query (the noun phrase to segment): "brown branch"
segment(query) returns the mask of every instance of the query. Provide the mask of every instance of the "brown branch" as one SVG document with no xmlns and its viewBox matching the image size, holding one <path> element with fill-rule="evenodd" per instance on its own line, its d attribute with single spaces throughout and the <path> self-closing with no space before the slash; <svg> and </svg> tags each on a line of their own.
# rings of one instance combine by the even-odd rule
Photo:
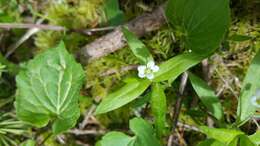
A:
<svg viewBox="0 0 260 146">
<path fill-rule="evenodd" d="M 177 125 L 178 121 L 179 114 L 181 109 L 181 106 L 183 98 L 184 90 L 186 86 L 188 77 L 188 73 L 186 72 L 185 72 L 182 74 L 181 81 L 179 89 L 179 92 L 177 100 L 175 104 L 174 110 L 173 121 L 172 131 L 174 131 Z"/>
<path fill-rule="evenodd" d="M 105 72 L 101 73 L 100 76 L 101 77 L 112 75 L 118 73 L 122 73 L 132 70 L 136 70 L 138 66 L 139 65 L 127 65 L 129 66 L 124 66 L 119 69 L 110 69 Z"/>
<path fill-rule="evenodd" d="M 185 72 L 182 74 L 181 81 L 178 94 L 177 96 L 178 96 L 175 104 L 174 107 L 173 123 L 172 128 L 172 133 L 169 137 L 168 141 L 167 146 L 172 146 L 174 136 L 173 133 L 175 132 L 175 128 L 177 127 L 179 115 L 180 113 L 182 103 L 184 91 L 187 84 L 188 74 L 189 73 Z"/>
<path fill-rule="evenodd" d="M 27 24 L 11 23 L 0 23 L 0 28 L 5 29 L 15 29 L 13 28 L 20 29 L 26 29 L 37 28 L 43 30 L 50 30 L 61 31 L 65 30 L 65 28 L 61 26 L 50 25 L 40 24 Z"/>
<path fill-rule="evenodd" d="M 115 30 L 99 38 L 83 47 L 78 53 L 79 58 L 82 63 L 86 63 L 90 60 L 102 57 L 106 55 L 122 48 L 126 45 L 125 39 L 121 30 L 121 27 L 117 27 Z M 164 8 L 164 3 L 152 12 L 150 13 L 145 13 L 126 24 L 124 26 L 128 27 L 130 31 L 134 33 L 139 37 L 140 37 L 151 31 L 158 30 L 164 23 L 165 25 Z"/>
</svg>

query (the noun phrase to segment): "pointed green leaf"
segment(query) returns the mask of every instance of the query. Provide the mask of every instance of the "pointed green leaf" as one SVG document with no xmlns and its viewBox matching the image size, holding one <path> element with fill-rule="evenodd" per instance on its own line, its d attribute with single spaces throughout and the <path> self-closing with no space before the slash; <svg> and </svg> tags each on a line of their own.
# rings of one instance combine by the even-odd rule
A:
<svg viewBox="0 0 260 146">
<path fill-rule="evenodd" d="M 162 135 L 166 134 L 166 118 L 167 108 L 166 97 L 164 93 L 164 90 L 161 84 L 160 86 L 160 83 L 154 83 L 152 86 L 151 106 L 153 117 L 154 115 L 155 121 L 155 125 L 158 136 L 164 136 Z"/>
<path fill-rule="evenodd" d="M 226 146 L 226 145 L 216 140 L 212 139 L 208 139 L 204 141 L 199 143 L 197 146 Z"/>
<path fill-rule="evenodd" d="M 67 52 L 63 43 L 60 43 L 57 47 L 48 50 L 41 54 L 37 55 L 34 59 L 30 61 L 26 64 L 24 69 L 20 71 L 16 78 L 17 86 L 17 92 L 16 99 L 15 103 L 16 111 L 18 118 L 22 120 L 30 123 L 38 127 L 43 127 L 47 125 L 50 120 L 53 123 L 52 128 L 54 133 L 57 134 L 66 130 L 74 126 L 80 114 L 78 105 L 79 91 L 83 83 L 84 79 L 84 72 L 80 64 L 76 63 L 75 58 Z"/>
<path fill-rule="evenodd" d="M 260 88 L 260 75 L 259 77 L 260 71 L 260 51 L 259 51 L 254 58 L 248 70 L 244 80 L 243 83 L 239 99 L 237 114 L 237 120 L 238 124 L 242 124 L 246 122 L 249 118 L 253 116 L 256 110 L 256 107 L 251 103 L 251 99 L 256 93 Z"/>
<path fill-rule="evenodd" d="M 129 103 L 135 99 L 140 95 L 149 87 L 151 81 L 147 80 L 138 79 L 137 78 L 130 81 L 125 85 L 121 88 L 110 94 L 102 100 L 102 101 L 98 106 L 96 110 L 95 114 L 100 114 L 108 112 L 116 109 L 125 105 Z"/>
<path fill-rule="evenodd" d="M 260 130 L 257 131 L 257 132 L 252 135 L 249 136 L 249 139 L 257 145 L 260 145 Z"/>
<path fill-rule="evenodd" d="M 252 142 L 248 137 L 249 136 L 243 135 L 242 134 L 239 138 L 239 140 L 240 146 L 258 146 Z"/>
<path fill-rule="evenodd" d="M 230 144 L 233 140 L 239 136 L 244 134 L 243 132 L 236 130 L 231 129 L 217 128 L 210 128 L 205 126 L 201 126 L 200 128 L 203 133 L 206 134 L 209 138 L 213 138 L 213 139 L 217 140 L 226 144 Z"/>
<path fill-rule="evenodd" d="M 101 141 L 100 142 L 100 146 L 129 146 L 129 143 L 134 140 L 136 139 L 125 134 L 121 132 L 110 132 L 108 133 L 104 136 L 103 136 Z"/>
<path fill-rule="evenodd" d="M 129 46 L 132 51 L 134 54 L 139 60 L 141 64 L 147 64 L 149 60 L 153 60 L 152 56 L 146 46 L 131 32 L 126 28 L 123 27 L 122 30 Z"/>
<path fill-rule="evenodd" d="M 172 81 L 176 79 L 179 75 L 200 62 L 210 54 L 201 54 L 201 55 L 194 53 L 185 53 L 172 58 L 162 63 L 159 67 L 160 67 L 159 71 L 155 73 L 155 77 L 152 81 L 159 82 L 167 80 L 171 80 Z"/>
<path fill-rule="evenodd" d="M 203 80 L 191 73 L 189 73 L 189 78 L 194 89 L 198 95 L 200 99 L 207 108 L 212 115 L 217 119 L 220 120 L 223 118 L 223 110 L 220 102 L 218 98 L 215 94 L 214 92 Z"/>
<path fill-rule="evenodd" d="M 104 9 L 106 16 L 106 18 L 108 22 L 111 26 L 116 26 L 122 24 L 124 21 L 124 13 L 120 10 L 118 0 L 106 0 L 104 4 Z"/>
<path fill-rule="evenodd" d="M 144 120 L 140 118 L 135 118 L 131 120 L 130 121 L 130 128 L 134 133 L 137 137 L 136 141 L 135 146 L 160 146 L 160 144 L 158 140 L 156 138 L 155 132 L 152 126 Z"/>
<path fill-rule="evenodd" d="M 183 35 L 184 43 L 186 49 L 190 49 L 194 52 L 200 53 L 211 52 L 218 48 L 223 38 L 225 33 L 228 28 L 230 20 L 230 15 L 229 0 L 169 0 L 166 10 L 166 15 L 168 18 L 170 23 Z"/>
</svg>

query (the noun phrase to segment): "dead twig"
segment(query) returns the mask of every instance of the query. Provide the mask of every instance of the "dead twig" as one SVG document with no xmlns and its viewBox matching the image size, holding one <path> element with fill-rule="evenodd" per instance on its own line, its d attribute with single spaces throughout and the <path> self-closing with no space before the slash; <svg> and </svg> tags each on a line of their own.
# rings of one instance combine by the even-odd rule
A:
<svg viewBox="0 0 260 146">
<path fill-rule="evenodd" d="M 3 29 L 30 29 L 35 28 L 43 30 L 49 30 L 60 31 L 64 31 L 65 29 L 65 27 L 52 25 L 41 24 L 37 23 L 38 24 L 30 24 L 14 23 L 0 23 L 0 28 Z M 40 20 L 42 20 L 41 18 Z"/>
<path fill-rule="evenodd" d="M 188 77 L 188 73 L 186 72 L 185 71 L 182 75 L 181 79 L 181 83 L 179 89 L 178 97 L 174 107 L 173 123 L 172 128 L 172 133 L 174 133 L 176 127 L 178 123 L 179 113 L 180 115 L 181 106 L 183 98 L 184 91 L 186 86 Z M 174 136 L 173 135 L 173 134 L 171 134 L 168 140 L 168 146 L 172 146 L 172 143 L 169 142 L 170 140 L 171 142 Z"/>
<path fill-rule="evenodd" d="M 137 69 L 138 65 L 129 65 L 127 66 L 121 67 L 118 71 L 117 69 L 113 69 L 107 70 L 107 71 L 100 74 L 101 77 L 107 76 L 118 73 L 124 73 L 124 72 Z"/>
<path fill-rule="evenodd" d="M 76 135 L 102 135 L 107 132 L 104 130 L 83 130 L 77 129 L 73 129 L 68 132 Z"/>
<path fill-rule="evenodd" d="M 80 130 L 84 129 L 85 126 L 89 123 L 89 119 L 93 114 L 96 108 L 96 105 L 92 105 L 86 113 L 84 117 L 84 121 L 83 119 L 82 123 L 79 124 L 79 129 L 82 129 Z"/>
<path fill-rule="evenodd" d="M 126 44 L 125 39 L 121 30 L 121 27 L 116 27 L 115 30 L 97 39 L 84 47 L 78 52 L 78 56 L 81 62 L 86 64 L 88 61 L 94 59 L 102 57 L 119 49 L 123 48 Z M 124 25 L 124 26 L 128 27 L 130 31 L 134 33 L 139 37 L 140 37 L 147 33 L 158 29 L 164 24 L 165 24 L 164 9 L 164 4 L 160 6 L 157 9 L 150 13 L 145 13 L 142 15 L 136 18 Z"/>
<path fill-rule="evenodd" d="M 13 45 L 11 45 L 7 50 L 9 51 L 5 54 L 5 58 L 7 58 L 12 54 L 14 53 L 17 48 L 27 40 L 33 35 L 39 31 L 41 29 L 37 28 L 33 27 L 34 28 L 30 28 L 17 42 Z M 43 21 L 45 19 L 40 19 L 33 25 L 40 25 Z M 1 27 L 1 25 L 3 26 L 4 24 L 1 24 L 0 25 L 0 29 Z M 6 24 L 4 25 L 6 25 L 9 26 Z"/>
</svg>

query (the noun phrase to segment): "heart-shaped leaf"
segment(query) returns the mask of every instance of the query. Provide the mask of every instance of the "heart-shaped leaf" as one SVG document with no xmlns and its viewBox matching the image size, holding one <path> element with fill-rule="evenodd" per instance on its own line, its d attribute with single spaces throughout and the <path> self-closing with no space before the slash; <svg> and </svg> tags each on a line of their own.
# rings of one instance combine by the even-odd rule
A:
<svg viewBox="0 0 260 146">
<path fill-rule="evenodd" d="M 18 118 L 22 120 L 30 123 L 38 127 L 42 127 L 47 125 L 50 121 L 53 123 L 52 128 L 55 135 L 66 130 L 74 126 L 77 120 L 80 115 L 78 104 L 79 92 L 81 87 L 84 80 L 84 72 L 80 64 L 76 63 L 72 55 L 67 52 L 63 43 L 60 43 L 58 47 L 50 49 L 41 54 L 37 55 L 34 59 L 28 62 L 25 66 L 19 73 L 16 78 L 17 86 L 17 92 L 15 105 Z"/>
<path fill-rule="evenodd" d="M 229 0 L 169 0 L 166 10 L 166 15 L 168 18 L 170 23 L 182 34 L 183 38 L 184 45 L 186 49 L 190 49 L 195 52 L 200 53 L 211 52 L 215 50 L 220 44 L 228 27 L 230 20 L 230 15 Z"/>
<path fill-rule="evenodd" d="M 157 138 L 156 137 L 155 132 L 151 124 L 148 123 L 148 122 L 141 118 L 135 118 L 130 120 L 130 128 L 131 130 L 135 135 L 131 137 L 121 132 L 110 132 L 105 135 L 96 145 L 97 146 L 160 146 L 160 144 Z"/>
<path fill-rule="evenodd" d="M 130 121 L 130 128 L 137 137 L 135 146 L 160 146 L 160 144 L 156 137 L 155 131 L 154 130 L 152 126 L 147 122 L 141 118 L 135 118 L 131 120 Z"/>
<path fill-rule="evenodd" d="M 121 132 L 110 132 L 108 133 L 104 136 L 103 136 L 101 141 L 99 142 L 100 144 L 100 146 L 129 146 L 129 142 L 130 144 L 132 140 L 133 141 L 136 139 L 133 137 L 131 137 Z"/>
</svg>

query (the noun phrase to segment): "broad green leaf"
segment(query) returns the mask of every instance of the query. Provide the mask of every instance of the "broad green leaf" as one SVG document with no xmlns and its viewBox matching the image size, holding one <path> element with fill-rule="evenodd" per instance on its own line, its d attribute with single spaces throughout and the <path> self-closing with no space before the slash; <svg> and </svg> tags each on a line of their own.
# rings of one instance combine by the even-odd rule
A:
<svg viewBox="0 0 260 146">
<path fill-rule="evenodd" d="M 226 146 L 226 145 L 216 140 L 212 139 L 208 139 L 204 141 L 199 143 L 197 146 Z"/>
<path fill-rule="evenodd" d="M 211 52 L 218 48 L 223 38 L 225 33 L 228 28 L 230 20 L 230 15 L 229 0 L 169 0 L 166 10 L 166 15 L 170 23 L 182 34 L 184 43 L 186 49 L 190 49 L 194 52 L 200 53 Z"/>
<path fill-rule="evenodd" d="M 64 43 L 60 43 L 57 47 L 48 50 L 36 56 L 33 60 L 29 61 L 16 77 L 17 89 L 16 101 L 15 102 L 16 111 L 18 118 L 22 120 L 30 123 L 38 127 L 43 127 L 47 125 L 51 120 L 53 133 L 57 134 L 66 130 L 73 127 L 80 115 L 79 107 L 78 104 L 79 92 L 84 80 L 84 72 L 80 64 L 76 63 L 74 57 L 67 52 L 65 48 Z"/>
<path fill-rule="evenodd" d="M 203 80 L 191 73 L 189 73 L 189 78 L 194 89 L 198 95 L 200 99 L 207 108 L 212 115 L 217 119 L 220 120 L 223 118 L 223 110 L 220 102 L 218 98 L 215 94 L 214 92 Z"/>
<path fill-rule="evenodd" d="M 134 54 L 139 60 L 141 64 L 147 64 L 149 60 L 153 60 L 152 56 L 146 46 L 131 32 L 126 28 L 123 27 L 122 30 L 129 46 L 132 51 Z"/>
<path fill-rule="evenodd" d="M 249 139 L 257 145 L 260 145 L 260 130 L 259 130 L 254 134 L 249 136 Z"/>
<path fill-rule="evenodd" d="M 27 140 L 21 144 L 19 145 L 22 146 L 35 146 L 36 144 L 37 143 L 33 140 Z"/>
<path fill-rule="evenodd" d="M 122 11 L 120 10 L 118 0 L 105 0 L 104 6 L 104 10 L 106 15 L 106 18 L 109 24 L 113 26 L 119 25 L 123 23 L 124 19 L 124 15 Z"/>
<path fill-rule="evenodd" d="M 249 136 L 244 135 L 240 135 L 242 136 L 239 136 L 239 140 L 240 146 L 258 146 L 252 142 L 248 137 Z"/>
<path fill-rule="evenodd" d="M 252 116 L 253 116 L 256 110 L 256 107 L 251 103 L 251 99 L 256 93 L 260 88 L 260 75 L 259 77 L 260 71 L 260 51 L 259 51 L 254 58 L 248 70 L 242 85 L 242 87 L 239 99 L 237 114 L 237 123 L 240 125 L 244 123 Z"/>
<path fill-rule="evenodd" d="M 110 132 L 104 136 L 103 137 L 97 144 L 96 142 L 96 146 L 160 146 L 159 142 L 156 138 L 154 130 L 151 125 L 144 120 L 140 118 L 135 118 L 131 120 L 130 121 L 130 128 L 136 136 L 131 137 L 120 132 Z"/>
<path fill-rule="evenodd" d="M 137 137 L 136 141 L 135 146 L 160 146 L 160 144 L 158 140 L 156 138 L 155 132 L 152 126 L 144 120 L 140 118 L 135 118 L 131 120 L 130 121 L 130 128 L 134 133 Z"/>
<path fill-rule="evenodd" d="M 129 146 L 129 143 L 134 140 L 136 139 L 125 134 L 121 132 L 110 132 L 108 133 L 104 136 L 103 136 L 101 141 L 100 142 L 100 146 Z"/>
<path fill-rule="evenodd" d="M 154 115 L 155 121 L 155 125 L 158 136 L 164 136 L 162 135 L 166 134 L 166 120 L 167 106 L 166 97 L 164 93 L 164 90 L 161 84 L 160 86 L 160 83 L 154 83 L 152 86 L 151 106 L 153 117 Z"/>
<path fill-rule="evenodd" d="M 116 109 L 125 105 L 129 103 L 135 99 L 140 95 L 147 89 L 150 84 L 150 80 L 146 80 L 138 79 L 137 78 L 130 81 L 125 85 L 121 88 L 110 94 L 102 100 L 102 101 L 98 106 L 96 110 L 95 114 L 100 114 L 108 112 Z"/>
<path fill-rule="evenodd" d="M 196 53 L 185 53 L 172 58 L 162 63 L 159 67 L 160 67 L 159 71 L 155 73 L 155 77 L 152 81 L 159 82 L 167 80 L 171 80 L 172 81 L 176 79 L 180 74 L 184 72 L 191 67 L 199 63 L 200 62 L 210 54 L 202 54 L 200 55 Z"/>
<path fill-rule="evenodd" d="M 205 134 L 210 138 L 212 138 L 226 144 L 230 144 L 233 140 L 239 136 L 244 134 L 243 132 L 236 130 L 231 129 L 215 128 L 210 128 L 205 126 L 201 126 L 200 128 L 203 133 Z"/>
</svg>

